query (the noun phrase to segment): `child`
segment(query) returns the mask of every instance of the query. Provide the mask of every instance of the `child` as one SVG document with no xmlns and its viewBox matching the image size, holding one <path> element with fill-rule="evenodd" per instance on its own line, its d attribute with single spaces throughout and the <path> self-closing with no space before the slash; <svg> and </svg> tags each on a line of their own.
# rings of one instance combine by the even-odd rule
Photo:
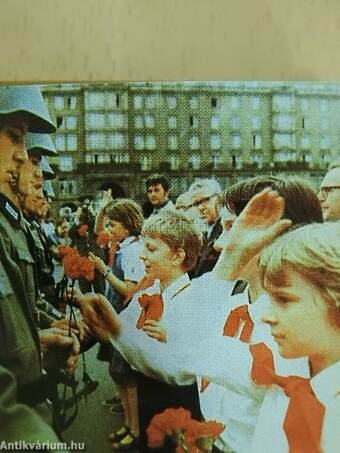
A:
<svg viewBox="0 0 340 453">
<path fill-rule="evenodd" d="M 103 260 L 90 253 L 90 257 L 97 271 L 104 275 L 107 283 L 105 295 L 118 314 L 128 306 L 124 303 L 128 294 L 135 288 L 136 284 L 144 275 L 144 268 L 143 263 L 139 257 L 142 245 L 140 235 L 143 222 L 143 215 L 140 206 L 132 200 L 126 199 L 119 199 L 109 203 L 100 214 L 102 222 L 97 222 L 97 230 L 99 234 L 106 218 L 108 225 L 107 230 L 110 235 L 112 242 L 116 244 L 117 249 L 112 267 L 106 265 Z M 137 395 L 134 374 L 128 364 L 122 357 L 119 352 L 112 347 L 109 352 L 110 368 L 110 374 L 117 386 L 118 392 L 123 406 L 125 418 L 125 425 L 109 436 L 113 443 L 113 449 L 134 449 L 138 443 L 139 431 L 137 408 Z"/>
<path fill-rule="evenodd" d="M 310 373 L 311 379 L 299 384 L 297 391 L 288 387 L 293 384 L 281 380 L 269 370 L 271 376 L 268 380 L 275 383 L 267 394 L 262 407 L 252 446 L 252 451 L 273 452 L 273 443 L 270 438 L 275 441 L 275 453 L 287 452 L 312 453 L 316 452 L 333 453 L 339 450 L 340 440 L 339 428 L 340 412 L 340 224 L 338 223 L 312 224 L 289 232 L 276 240 L 261 254 L 260 267 L 264 287 L 271 296 L 272 306 L 264 315 L 264 321 L 270 325 L 272 334 L 283 357 L 291 359 L 305 356 L 309 357 Z M 254 351 L 253 377 L 263 365 L 263 360 L 267 361 L 265 350 Z M 267 378 L 261 374 L 256 376 L 261 384 Z"/>
<path fill-rule="evenodd" d="M 158 214 L 153 216 L 145 222 L 142 233 L 144 245 L 141 256 L 144 262 L 147 275 L 151 280 L 155 279 L 154 284 L 135 294 L 127 309 L 117 318 L 108 308 L 103 297 L 87 296 L 87 303 L 80 301 L 82 311 L 96 333 L 102 338 L 111 338 L 112 342 L 135 368 L 143 372 L 138 375 L 138 398 L 141 434 L 141 442 L 140 451 L 147 451 L 145 431 L 153 415 L 169 407 L 181 406 L 190 410 L 194 418 L 200 418 L 200 412 L 196 380 L 193 374 L 176 379 L 153 363 L 169 349 L 191 347 L 202 337 L 206 337 L 215 327 L 216 319 L 220 324 L 221 316 L 216 314 L 218 310 L 225 311 L 224 300 L 231 286 L 224 283 L 220 288 L 215 282 L 209 286 L 209 280 L 205 280 L 204 288 L 190 282 L 186 272 L 194 266 L 201 249 L 202 243 L 201 233 L 189 218 L 172 210 L 163 210 Z M 100 325 L 108 323 L 109 336 L 101 335 L 103 329 L 96 330 L 97 322 L 95 310 L 97 302 L 106 314 L 99 320 Z M 211 301 L 208 297 L 205 304 L 202 298 L 204 289 L 212 293 L 220 290 L 220 306 L 211 307 Z M 162 448 L 161 452 L 174 451 L 171 446 Z M 185 332 L 186 345 L 177 340 L 183 337 Z M 208 320 L 202 326 L 198 326 L 202 318 Z M 157 350 L 157 354 L 153 357 L 153 350 Z M 165 362 L 165 368 L 170 365 Z"/>
</svg>

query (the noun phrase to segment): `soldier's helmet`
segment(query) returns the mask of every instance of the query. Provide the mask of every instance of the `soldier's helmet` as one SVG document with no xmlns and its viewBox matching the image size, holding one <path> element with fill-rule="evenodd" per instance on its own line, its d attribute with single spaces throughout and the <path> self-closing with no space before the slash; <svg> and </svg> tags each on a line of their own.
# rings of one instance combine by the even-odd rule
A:
<svg viewBox="0 0 340 453">
<path fill-rule="evenodd" d="M 50 136 L 46 134 L 30 133 L 25 134 L 25 142 L 27 153 L 34 149 L 39 149 L 43 155 L 58 155 L 54 144 Z"/>
<path fill-rule="evenodd" d="M 44 156 L 43 155 L 40 163 L 40 167 L 42 171 L 44 179 L 45 180 L 50 180 L 55 178 L 56 176 L 54 172 L 49 164 L 48 159 Z"/>
<path fill-rule="evenodd" d="M 52 133 L 56 131 L 56 128 L 51 119 L 44 101 L 40 90 L 38 86 L 0 86 L 0 119 L 2 115 L 9 115 L 17 113 L 22 113 L 24 117 L 28 119 L 28 131 L 40 133 Z"/>
</svg>

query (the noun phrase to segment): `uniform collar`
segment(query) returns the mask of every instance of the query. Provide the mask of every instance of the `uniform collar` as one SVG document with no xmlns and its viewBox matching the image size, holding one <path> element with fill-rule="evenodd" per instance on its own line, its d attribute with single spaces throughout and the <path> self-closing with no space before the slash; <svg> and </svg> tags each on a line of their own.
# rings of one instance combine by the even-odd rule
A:
<svg viewBox="0 0 340 453">
<path fill-rule="evenodd" d="M 311 385 L 318 399 L 325 405 L 329 404 L 332 399 L 338 394 L 340 394 L 340 360 L 332 365 L 326 368 L 319 373 L 311 379 Z"/>
<path fill-rule="evenodd" d="M 14 226 L 18 229 L 21 227 L 21 216 L 22 218 L 21 212 L 6 196 L 0 193 L 0 210 L 12 224 Z"/>
</svg>

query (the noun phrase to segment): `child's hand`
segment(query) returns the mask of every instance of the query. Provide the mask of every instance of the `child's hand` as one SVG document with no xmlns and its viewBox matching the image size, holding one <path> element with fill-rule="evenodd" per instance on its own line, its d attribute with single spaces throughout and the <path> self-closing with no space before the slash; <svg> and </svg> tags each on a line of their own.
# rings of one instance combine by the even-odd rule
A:
<svg viewBox="0 0 340 453">
<path fill-rule="evenodd" d="M 167 339 L 167 332 L 163 325 L 158 321 L 149 319 L 144 322 L 143 329 L 146 333 L 149 336 L 161 342 L 162 342 L 166 343 Z"/>
<path fill-rule="evenodd" d="M 254 257 L 279 234 L 280 234 L 291 225 L 291 221 L 286 219 L 281 219 L 284 211 L 284 200 L 277 192 L 269 188 L 266 188 L 251 199 L 245 208 L 235 221 L 230 231 L 226 233 L 225 238 L 224 249 L 215 267 L 215 272 L 222 278 L 234 280 L 242 277 L 242 271 L 250 261 Z"/>
<path fill-rule="evenodd" d="M 107 267 L 104 261 L 100 258 L 96 256 L 92 253 L 90 251 L 89 256 L 89 258 L 93 265 L 94 265 L 95 269 L 101 273 L 103 273 L 106 271 Z"/>
</svg>

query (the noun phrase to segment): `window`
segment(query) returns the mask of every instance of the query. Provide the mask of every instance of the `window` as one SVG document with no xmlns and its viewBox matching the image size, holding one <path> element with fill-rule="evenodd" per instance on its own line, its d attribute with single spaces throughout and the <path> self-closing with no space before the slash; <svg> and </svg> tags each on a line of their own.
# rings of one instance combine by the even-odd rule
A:
<svg viewBox="0 0 340 453">
<path fill-rule="evenodd" d="M 282 130 L 292 130 L 293 126 L 293 118 L 291 115 L 287 114 L 276 114 L 274 117 L 274 125 L 277 129 Z"/>
<path fill-rule="evenodd" d="M 274 147 L 278 149 L 282 148 L 283 147 L 295 147 L 295 137 L 291 134 L 287 134 L 281 133 L 283 134 L 274 134 Z"/>
<path fill-rule="evenodd" d="M 178 170 L 179 166 L 179 160 L 178 156 L 174 155 L 171 155 L 170 158 L 170 164 L 171 170 Z"/>
<path fill-rule="evenodd" d="M 237 169 L 241 168 L 242 164 L 241 159 L 241 157 L 237 155 L 233 155 L 232 158 L 232 167 Z"/>
<path fill-rule="evenodd" d="M 103 129 L 105 126 L 105 118 L 104 114 L 100 113 L 87 113 L 85 116 L 85 122 L 86 128 L 93 129 Z"/>
<path fill-rule="evenodd" d="M 258 153 L 254 153 L 252 157 L 253 161 L 253 163 L 257 164 L 257 165 L 260 169 L 263 165 L 263 157 L 262 155 Z"/>
<path fill-rule="evenodd" d="M 155 95 L 148 95 L 146 98 L 146 103 L 145 101 L 146 107 L 147 108 L 152 108 L 156 107 L 157 101 L 157 96 Z"/>
<path fill-rule="evenodd" d="M 102 153 L 98 155 L 98 159 L 97 162 L 98 164 L 102 164 L 109 163 L 110 161 L 110 156 L 111 155 Z"/>
<path fill-rule="evenodd" d="M 220 149 L 221 145 L 221 143 L 220 136 L 216 134 L 212 134 L 210 138 L 210 145 L 213 150 L 215 150 Z"/>
<path fill-rule="evenodd" d="M 230 99 L 230 105 L 232 109 L 236 109 L 240 107 L 240 98 L 236 96 L 232 96 Z"/>
<path fill-rule="evenodd" d="M 251 118 L 251 125 L 253 130 L 256 130 L 260 128 L 261 126 L 261 117 L 257 115 L 256 115 Z"/>
<path fill-rule="evenodd" d="M 262 145 L 262 140 L 260 135 L 258 134 L 254 134 L 253 137 L 253 149 L 261 149 Z"/>
<path fill-rule="evenodd" d="M 67 99 L 67 103 L 69 108 L 71 109 L 75 109 L 77 104 L 77 101 L 76 96 L 69 96 Z"/>
<path fill-rule="evenodd" d="M 89 133 L 86 135 L 87 147 L 90 149 L 104 149 L 106 145 L 105 135 L 106 134 L 97 132 L 95 133 Z"/>
<path fill-rule="evenodd" d="M 310 163 L 311 161 L 311 156 L 308 152 L 308 154 L 303 154 L 302 157 L 302 161 L 305 163 Z"/>
<path fill-rule="evenodd" d="M 304 112 L 308 112 L 310 107 L 309 103 L 309 99 L 303 99 L 302 97 L 301 102 L 301 110 Z"/>
<path fill-rule="evenodd" d="M 77 118 L 74 116 L 67 116 L 65 119 L 65 126 L 67 130 L 72 130 L 76 129 L 77 123 Z"/>
<path fill-rule="evenodd" d="M 172 150 L 177 149 L 177 136 L 175 135 L 170 135 L 168 138 L 168 144 L 169 150 L 170 148 Z"/>
<path fill-rule="evenodd" d="M 156 147 L 156 143 L 155 136 L 151 135 L 147 135 L 145 141 L 145 145 L 146 149 L 150 150 L 154 150 Z"/>
<path fill-rule="evenodd" d="M 286 161 L 290 160 L 290 153 L 287 151 L 280 151 L 275 153 L 275 160 L 278 162 L 288 162 Z"/>
<path fill-rule="evenodd" d="M 190 115 L 189 120 L 190 127 L 197 128 L 199 123 L 198 118 L 196 115 Z"/>
<path fill-rule="evenodd" d="M 120 98 L 119 94 L 116 94 L 116 108 L 119 108 L 120 104 Z"/>
<path fill-rule="evenodd" d="M 217 100 L 216 98 L 212 98 L 211 101 L 211 106 L 212 108 L 216 108 L 217 106 Z"/>
<path fill-rule="evenodd" d="M 152 115 L 145 115 L 144 119 L 145 125 L 148 128 L 154 128 L 155 126 L 155 117 Z"/>
<path fill-rule="evenodd" d="M 220 125 L 220 117 L 218 115 L 215 115 L 211 116 L 211 128 L 214 129 L 218 129 Z"/>
<path fill-rule="evenodd" d="M 260 109 L 261 105 L 261 97 L 259 96 L 252 96 L 251 99 L 251 106 L 253 110 L 256 110 Z"/>
<path fill-rule="evenodd" d="M 62 171 L 72 171 L 73 169 L 73 161 L 72 157 L 64 156 L 60 156 L 59 159 L 59 169 Z"/>
<path fill-rule="evenodd" d="M 199 104 L 199 101 L 198 96 L 191 96 L 189 100 L 189 105 L 190 109 L 197 109 Z"/>
<path fill-rule="evenodd" d="M 111 163 L 128 163 L 129 161 L 129 154 L 127 153 L 117 153 L 115 154 L 110 156 L 110 159 Z"/>
<path fill-rule="evenodd" d="M 126 117 L 121 113 L 113 112 L 115 113 L 109 113 L 107 116 L 107 124 L 109 128 L 115 128 L 117 129 L 126 127 L 125 126 L 125 119 Z"/>
<path fill-rule="evenodd" d="M 57 151 L 64 151 L 65 149 L 65 135 L 61 134 L 57 134 L 55 140 L 55 144 Z"/>
<path fill-rule="evenodd" d="M 307 134 L 303 134 L 301 138 L 301 149 L 310 149 L 311 144 L 310 140 L 310 136 Z"/>
<path fill-rule="evenodd" d="M 107 92 L 105 94 L 105 106 L 109 108 L 115 108 L 117 103 L 116 93 Z"/>
<path fill-rule="evenodd" d="M 144 149 L 144 137 L 141 135 L 135 135 L 134 140 L 134 146 L 136 150 L 140 150 Z"/>
<path fill-rule="evenodd" d="M 330 147 L 330 137 L 327 135 L 322 135 L 320 138 L 320 147 L 322 150 L 329 149 Z"/>
<path fill-rule="evenodd" d="M 67 150 L 73 151 L 77 150 L 77 136 L 74 134 L 70 134 L 66 136 L 67 144 Z"/>
<path fill-rule="evenodd" d="M 167 105 L 169 109 L 175 109 L 177 105 L 177 100 L 175 96 L 167 96 Z"/>
<path fill-rule="evenodd" d="M 147 155 L 143 155 L 140 161 L 141 165 L 141 169 L 145 171 L 148 170 L 150 170 L 151 166 L 151 157 Z"/>
<path fill-rule="evenodd" d="M 107 147 L 113 149 L 120 149 L 124 148 L 125 145 L 126 147 L 126 142 L 125 135 L 121 133 L 115 133 L 111 134 L 108 134 L 107 139 Z"/>
<path fill-rule="evenodd" d="M 190 158 L 190 160 L 192 167 L 194 170 L 198 170 L 200 168 L 201 160 L 200 155 L 196 154 L 193 154 Z"/>
<path fill-rule="evenodd" d="M 133 103 L 134 109 L 138 110 L 143 108 L 143 97 L 140 95 L 134 95 L 133 98 Z"/>
<path fill-rule="evenodd" d="M 198 136 L 191 136 L 189 142 L 190 149 L 198 149 L 199 147 L 199 140 Z"/>
<path fill-rule="evenodd" d="M 329 119 L 327 118 L 321 118 L 320 123 L 320 128 L 323 132 L 324 131 L 329 129 Z"/>
<path fill-rule="evenodd" d="M 55 96 L 54 101 L 54 105 L 56 110 L 59 110 L 64 109 L 64 97 L 62 96 Z"/>
<path fill-rule="evenodd" d="M 329 100 L 325 98 L 321 99 L 320 100 L 320 111 L 324 113 L 328 112 L 329 108 Z"/>
<path fill-rule="evenodd" d="M 279 110 L 283 110 L 290 111 L 292 108 L 294 103 L 294 99 L 292 95 L 283 95 L 275 94 L 273 97 L 273 105 L 274 109 Z"/>
<path fill-rule="evenodd" d="M 238 114 L 237 113 L 233 113 L 231 117 L 231 127 L 234 129 L 238 129 L 240 126 L 240 119 Z"/>
<path fill-rule="evenodd" d="M 232 142 L 231 144 L 233 149 L 239 149 L 241 146 L 241 138 L 240 134 L 232 134 Z"/>
<path fill-rule="evenodd" d="M 172 128 L 176 128 L 177 126 L 177 118 L 175 116 L 171 116 L 169 117 L 168 118 L 168 127 L 172 129 Z"/>
<path fill-rule="evenodd" d="M 136 115 L 134 118 L 134 124 L 135 128 L 140 129 L 142 129 L 144 125 L 144 121 L 142 116 L 140 115 Z"/>
<path fill-rule="evenodd" d="M 100 109 L 105 107 L 105 93 L 101 92 L 86 92 L 85 95 L 85 107 L 89 109 Z"/>
<path fill-rule="evenodd" d="M 220 153 L 214 153 L 212 157 L 212 162 L 214 170 L 215 169 L 219 168 L 222 161 Z"/>
</svg>

